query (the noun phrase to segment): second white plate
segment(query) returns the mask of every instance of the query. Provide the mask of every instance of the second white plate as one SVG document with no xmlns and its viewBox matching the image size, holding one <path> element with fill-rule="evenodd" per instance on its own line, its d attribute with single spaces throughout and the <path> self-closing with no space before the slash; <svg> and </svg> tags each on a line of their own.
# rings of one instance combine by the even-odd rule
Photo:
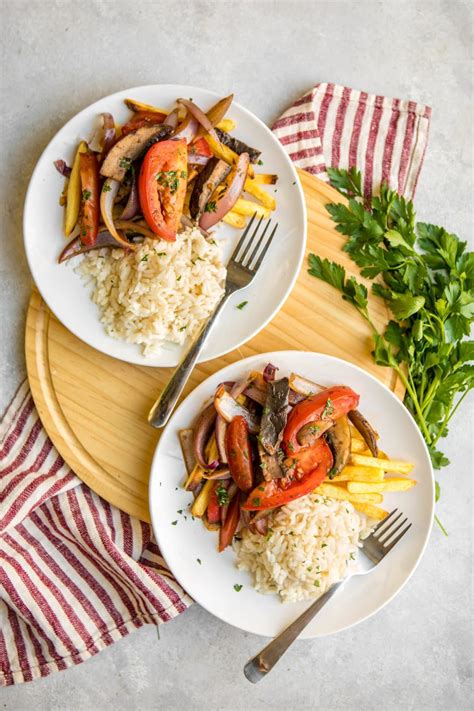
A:
<svg viewBox="0 0 474 711">
<path fill-rule="evenodd" d="M 165 560 L 178 581 L 199 604 L 224 621 L 249 632 L 274 637 L 291 622 L 308 606 L 308 602 L 283 604 L 276 595 L 264 595 L 256 592 L 247 573 L 236 569 L 234 551 L 217 552 L 217 534 L 207 531 L 200 520 L 193 521 L 187 510 L 193 495 L 183 490 L 184 466 L 178 439 L 178 431 L 191 425 L 204 404 L 212 397 L 219 382 L 239 380 L 251 370 L 261 370 L 268 361 L 279 367 L 279 376 L 295 372 L 326 385 L 346 384 L 361 396 L 360 409 L 379 431 L 381 447 L 394 459 L 405 459 L 415 463 L 414 476 L 418 483 L 410 492 L 386 494 L 383 506 L 389 510 L 398 506 L 413 524 L 409 532 L 391 553 L 370 575 L 354 579 L 327 604 L 302 634 L 303 639 L 331 634 L 352 626 L 372 615 L 391 600 L 402 588 L 416 568 L 426 545 L 432 525 L 434 508 L 434 479 L 428 452 L 417 426 L 408 411 L 389 389 L 363 370 L 347 362 L 327 355 L 292 351 L 282 351 L 255 356 L 230 365 L 211 376 L 193 391 L 176 411 L 162 435 L 153 460 L 149 491 L 150 509 L 154 532 Z M 239 593 L 234 590 L 235 584 L 243 586 Z"/>
</svg>

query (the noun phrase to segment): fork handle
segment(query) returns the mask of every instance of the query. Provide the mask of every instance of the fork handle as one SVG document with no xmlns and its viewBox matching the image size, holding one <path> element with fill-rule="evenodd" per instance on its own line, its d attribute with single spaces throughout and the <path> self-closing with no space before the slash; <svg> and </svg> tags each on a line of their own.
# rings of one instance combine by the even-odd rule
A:
<svg viewBox="0 0 474 711">
<path fill-rule="evenodd" d="M 217 305 L 214 311 L 207 320 L 203 323 L 196 336 L 188 348 L 177 367 L 170 380 L 151 409 L 148 416 L 148 422 L 154 427 L 159 428 L 165 425 L 178 400 L 203 347 L 216 318 L 230 294 L 226 291 L 223 297 Z"/>
<path fill-rule="evenodd" d="M 269 673 L 307 625 L 332 597 L 341 586 L 349 579 L 345 578 L 335 584 L 319 598 L 308 608 L 292 623 L 252 659 L 248 661 L 244 668 L 244 673 L 247 679 L 252 683 L 256 683 Z"/>
</svg>

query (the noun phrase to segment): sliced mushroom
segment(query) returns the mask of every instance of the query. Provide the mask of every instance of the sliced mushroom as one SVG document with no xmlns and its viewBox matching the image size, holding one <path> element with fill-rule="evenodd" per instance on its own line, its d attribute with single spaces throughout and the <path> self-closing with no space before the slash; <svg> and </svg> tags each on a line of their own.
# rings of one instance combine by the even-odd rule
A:
<svg viewBox="0 0 474 711">
<path fill-rule="evenodd" d="M 379 451 L 377 441 L 378 436 L 376 432 L 365 417 L 363 416 L 361 412 L 357 410 L 353 410 L 348 413 L 349 419 L 362 436 L 373 456 L 373 457 L 377 457 Z"/>
<path fill-rule="evenodd" d="M 231 171 L 231 166 L 223 161 L 216 158 L 211 158 L 205 167 L 197 177 L 194 184 L 190 199 L 189 206 L 190 213 L 192 218 L 197 219 L 205 210 L 207 204 L 215 190 L 225 179 Z"/>
<path fill-rule="evenodd" d="M 258 450 L 260 461 L 260 467 L 264 480 L 269 481 L 276 479 L 283 478 L 286 474 L 282 466 L 281 458 L 276 454 L 268 454 L 260 442 L 258 444 Z"/>
<path fill-rule="evenodd" d="M 299 431 L 297 435 L 298 443 L 303 446 L 312 446 L 327 430 L 333 426 L 333 420 L 319 420 L 317 421 L 311 422 L 303 426 Z"/>
<path fill-rule="evenodd" d="M 268 381 L 266 398 L 261 423 L 259 440 L 268 454 L 273 455 L 278 449 L 282 439 L 284 429 L 287 421 L 289 388 L 289 379 L 285 377 L 275 381 Z"/>
<path fill-rule="evenodd" d="M 326 431 L 326 437 L 333 454 L 334 461 L 333 466 L 329 474 L 329 478 L 332 478 L 341 472 L 346 465 L 349 459 L 351 450 L 351 433 L 349 423 L 347 416 L 342 416 Z"/>
<path fill-rule="evenodd" d="M 159 125 L 147 125 L 132 131 L 123 137 L 111 148 L 102 164 L 100 172 L 103 176 L 111 178 L 121 182 L 124 178 L 133 161 L 140 157 L 148 148 L 153 143 L 166 137 L 172 133 L 172 127 L 158 124 Z"/>
<path fill-rule="evenodd" d="M 227 146 L 237 154 L 240 155 L 245 152 L 249 154 L 250 162 L 255 164 L 258 160 L 262 152 L 250 146 L 220 129 L 216 128 L 216 133 L 220 142 Z"/>
</svg>

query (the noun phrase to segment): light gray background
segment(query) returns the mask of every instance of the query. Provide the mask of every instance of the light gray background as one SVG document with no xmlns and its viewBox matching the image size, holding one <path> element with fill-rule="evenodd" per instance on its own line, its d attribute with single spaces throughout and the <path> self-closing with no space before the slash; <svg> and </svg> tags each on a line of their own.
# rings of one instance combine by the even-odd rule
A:
<svg viewBox="0 0 474 711">
<path fill-rule="evenodd" d="M 232 90 L 240 102 L 269 123 L 316 81 L 331 81 L 377 93 L 418 100 L 434 107 L 430 141 L 416 199 L 419 219 L 441 223 L 467 240 L 472 224 L 472 4 L 468 2 L 320 2 L 279 1 L 221 2 L 139 2 L 132 0 L 63 2 L 4 0 L 0 3 L 2 28 L 2 147 L 0 165 L 2 196 L 0 324 L 1 407 L 5 406 L 24 376 L 23 329 L 31 282 L 22 247 L 22 204 L 31 171 L 45 145 L 66 120 L 98 98 L 128 86 L 173 82 L 200 85 L 225 94 Z M 161 642 L 153 626 L 142 629 L 80 666 L 45 679 L 0 692 L 0 704 L 7 709 L 95 710 L 148 709 L 210 710 L 319 708 L 328 711 L 424 709 L 465 710 L 472 702 L 472 623 L 469 610 L 472 587 L 470 524 L 472 512 L 472 425 L 467 406 L 453 424 L 446 450 L 453 464 L 440 475 L 444 495 L 438 511 L 450 535 L 446 540 L 435 527 L 426 553 L 413 579 L 385 610 L 354 629 L 320 641 L 298 643 L 270 678 L 253 688 L 242 676 L 242 666 L 264 641 L 219 622 L 196 605 L 172 623 L 161 627 Z"/>
</svg>

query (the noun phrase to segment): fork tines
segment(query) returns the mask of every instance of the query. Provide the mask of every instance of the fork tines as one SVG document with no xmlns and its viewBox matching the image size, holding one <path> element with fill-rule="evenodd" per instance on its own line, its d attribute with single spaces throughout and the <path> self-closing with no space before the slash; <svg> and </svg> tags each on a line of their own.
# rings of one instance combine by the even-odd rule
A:
<svg viewBox="0 0 474 711">
<path fill-rule="evenodd" d="M 400 521 L 404 514 L 400 512 L 395 518 L 392 518 L 399 509 L 395 509 L 377 525 L 373 531 L 372 535 L 379 543 L 383 545 L 386 552 L 392 549 L 408 531 L 412 525 L 411 523 L 405 526 L 409 520 L 405 517 L 394 529 L 394 525 Z M 406 527 L 393 540 L 393 536 L 404 526 Z"/>
<path fill-rule="evenodd" d="M 265 242 L 265 238 L 269 230 L 271 219 L 269 219 L 260 237 L 256 239 L 264 216 L 261 216 L 257 223 L 253 232 L 247 242 L 246 241 L 256 217 L 258 213 L 254 213 L 242 235 L 242 236 L 232 256 L 232 260 L 251 271 L 257 271 L 260 266 L 274 236 L 278 226 L 276 223 Z M 242 254 L 238 255 L 242 248 L 243 248 Z"/>
</svg>

